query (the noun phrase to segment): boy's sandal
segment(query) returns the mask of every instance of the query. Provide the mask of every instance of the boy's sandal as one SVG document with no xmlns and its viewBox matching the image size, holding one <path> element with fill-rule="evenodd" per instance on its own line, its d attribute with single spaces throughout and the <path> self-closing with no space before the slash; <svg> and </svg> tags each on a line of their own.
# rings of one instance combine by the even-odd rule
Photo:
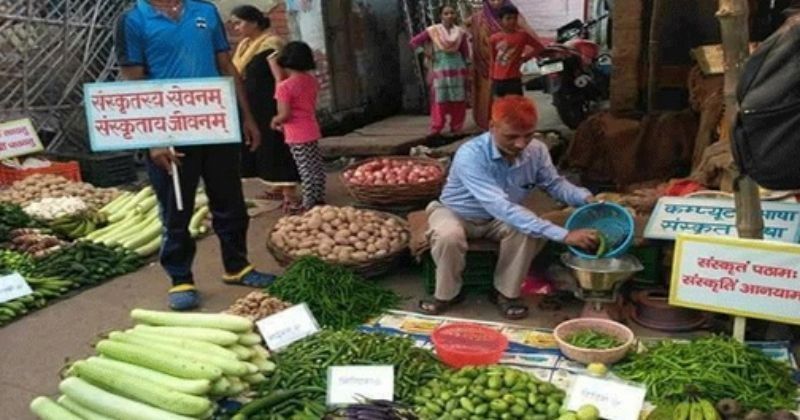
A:
<svg viewBox="0 0 800 420">
<path fill-rule="evenodd" d="M 465 294 L 461 291 L 457 296 L 450 300 L 446 301 L 435 299 L 420 300 L 419 305 L 419 310 L 428 315 L 438 315 L 445 312 L 455 305 L 459 304 L 465 300 Z"/>
<path fill-rule="evenodd" d="M 505 297 L 500 293 L 496 291 L 490 294 L 490 301 L 497 305 L 503 317 L 510 320 L 518 320 L 526 318 L 528 316 L 529 310 L 528 306 L 522 303 L 520 299 L 513 299 Z"/>
<path fill-rule="evenodd" d="M 200 303 L 200 296 L 193 284 L 181 284 L 171 288 L 168 293 L 168 301 L 170 309 L 177 311 L 184 311 L 196 308 Z"/>
<path fill-rule="evenodd" d="M 273 284 L 277 277 L 273 274 L 258 272 L 251 264 L 237 274 L 227 274 L 223 276 L 223 282 L 232 285 L 238 285 L 256 288 L 263 288 Z"/>
</svg>

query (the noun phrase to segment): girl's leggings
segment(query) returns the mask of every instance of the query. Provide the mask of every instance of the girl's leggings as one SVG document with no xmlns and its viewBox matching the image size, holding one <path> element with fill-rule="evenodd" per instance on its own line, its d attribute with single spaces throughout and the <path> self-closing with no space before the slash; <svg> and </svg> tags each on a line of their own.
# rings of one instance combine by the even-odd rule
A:
<svg viewBox="0 0 800 420">
<path fill-rule="evenodd" d="M 321 153 L 317 141 L 301 144 L 290 144 L 289 147 L 296 164 L 301 179 L 303 202 L 303 207 L 309 209 L 323 202 L 325 194 L 325 186 L 326 180 Z"/>
</svg>

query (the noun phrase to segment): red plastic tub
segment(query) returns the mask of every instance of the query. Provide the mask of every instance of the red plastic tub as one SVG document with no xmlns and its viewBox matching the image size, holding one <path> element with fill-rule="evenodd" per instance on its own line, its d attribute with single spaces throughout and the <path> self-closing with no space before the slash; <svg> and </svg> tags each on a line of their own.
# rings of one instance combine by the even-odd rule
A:
<svg viewBox="0 0 800 420">
<path fill-rule="evenodd" d="M 456 323 L 440 327 L 433 331 L 431 338 L 437 353 L 442 362 L 454 368 L 469 366 L 488 365 L 498 363 L 508 346 L 508 339 L 498 331 L 475 324 L 465 323 Z"/>
</svg>

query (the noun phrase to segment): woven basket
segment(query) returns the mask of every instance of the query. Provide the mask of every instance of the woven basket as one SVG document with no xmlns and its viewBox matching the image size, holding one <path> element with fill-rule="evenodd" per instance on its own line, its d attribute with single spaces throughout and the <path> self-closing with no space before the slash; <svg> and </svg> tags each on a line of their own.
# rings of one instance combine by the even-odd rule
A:
<svg viewBox="0 0 800 420">
<path fill-rule="evenodd" d="M 362 262 L 354 262 L 350 264 L 340 264 L 354 272 L 365 278 L 371 278 L 380 276 L 387 273 L 397 266 L 401 258 L 408 251 L 408 240 L 396 249 L 381 257 Z M 295 258 L 291 256 L 272 242 L 271 238 L 275 228 L 274 226 L 267 235 L 266 244 L 267 249 L 281 266 L 287 266 L 294 262 Z M 409 232 L 408 223 L 403 219 L 393 214 L 370 210 L 375 213 L 387 218 L 392 218 L 399 222 L 407 232 Z"/>
<path fill-rule="evenodd" d="M 422 157 L 400 156 L 387 156 L 368 159 L 361 161 L 347 167 L 340 175 L 341 181 L 345 186 L 352 197 L 361 203 L 375 205 L 392 205 L 424 202 L 436 199 L 440 194 L 445 181 L 446 168 L 438 160 Z M 443 175 L 437 180 L 420 183 L 410 184 L 382 185 L 362 185 L 351 183 L 344 177 L 344 173 L 356 169 L 362 165 L 380 159 L 386 159 L 408 161 L 437 166 L 441 171 Z"/>
<path fill-rule="evenodd" d="M 635 335 L 629 328 L 622 324 L 611 320 L 587 318 L 579 318 L 563 322 L 556 327 L 553 334 L 561 352 L 567 357 L 575 361 L 586 364 L 594 363 L 613 364 L 623 359 L 634 345 Z M 592 330 L 615 337 L 624 344 L 610 349 L 590 349 L 573 346 L 566 340 L 573 334 L 586 329 Z"/>
</svg>

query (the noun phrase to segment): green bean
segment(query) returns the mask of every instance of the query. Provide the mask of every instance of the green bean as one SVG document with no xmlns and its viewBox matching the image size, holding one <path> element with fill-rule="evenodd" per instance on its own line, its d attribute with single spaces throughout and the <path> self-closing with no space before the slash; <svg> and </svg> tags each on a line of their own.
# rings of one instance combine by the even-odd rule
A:
<svg viewBox="0 0 800 420">
<path fill-rule="evenodd" d="M 649 399 L 656 403 L 674 404 L 685 400 L 688 393 L 715 401 L 725 398 L 735 398 L 747 409 L 758 409 L 766 412 L 792 407 L 797 393 L 797 388 L 792 379 L 789 366 L 771 359 L 762 352 L 727 338 L 713 336 L 684 343 L 666 340 L 655 345 L 646 352 L 635 355 L 615 367 L 614 372 L 622 378 L 644 383 L 648 389 Z"/>
<path fill-rule="evenodd" d="M 622 342 L 614 336 L 589 329 L 585 329 L 577 332 L 566 338 L 566 341 L 573 346 L 590 349 L 608 349 L 618 347 L 625 343 Z"/>
<path fill-rule="evenodd" d="M 324 330 L 317 334 L 295 343 L 273 356 L 278 366 L 271 380 L 260 385 L 259 394 L 267 396 L 277 391 L 308 387 L 326 388 L 328 366 L 337 365 L 395 365 L 395 401 L 410 404 L 418 389 L 432 378 L 440 376 L 444 368 L 430 351 L 416 347 L 412 339 L 405 337 L 366 333 L 349 330 L 340 331 Z M 307 397 L 302 406 L 291 405 L 285 418 L 301 414 L 304 407 L 317 408 L 325 406 L 325 395 L 315 395 Z"/>
<path fill-rule="evenodd" d="M 402 300 L 398 295 L 375 284 L 367 282 L 348 269 L 326 263 L 315 257 L 303 257 L 294 262 L 280 278 L 266 290 L 271 295 L 289 302 L 306 303 L 314 314 L 321 326 L 336 329 L 354 328 L 370 319 L 398 306 Z"/>
</svg>

